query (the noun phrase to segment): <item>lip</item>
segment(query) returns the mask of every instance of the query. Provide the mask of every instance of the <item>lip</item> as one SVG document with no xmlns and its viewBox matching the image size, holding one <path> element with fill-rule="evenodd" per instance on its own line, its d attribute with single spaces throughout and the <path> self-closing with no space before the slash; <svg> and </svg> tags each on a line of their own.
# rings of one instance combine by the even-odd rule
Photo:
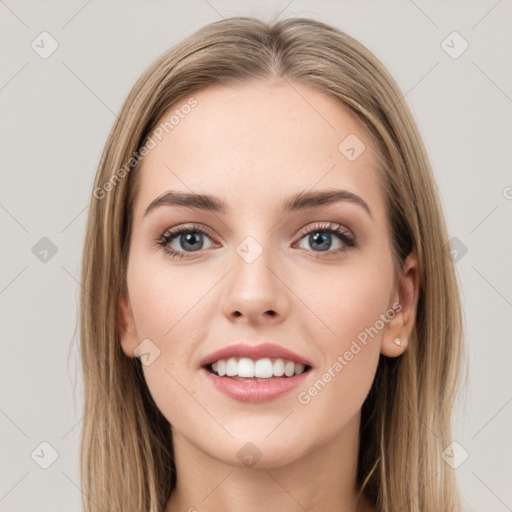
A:
<svg viewBox="0 0 512 512">
<path fill-rule="evenodd" d="M 247 357 L 254 360 L 265 358 L 279 358 L 291 361 L 297 364 L 303 364 L 312 368 L 311 362 L 288 349 L 272 343 L 264 343 L 256 345 L 250 345 L 246 343 L 237 343 L 223 348 L 205 357 L 200 363 L 200 367 L 204 367 L 221 359 L 227 359 L 231 357 L 236 357 L 238 358 Z M 290 377 L 287 379 L 292 379 L 295 377 Z"/>
<path fill-rule="evenodd" d="M 241 402 L 256 403 L 268 402 L 276 399 L 282 396 L 296 388 L 305 381 L 311 370 L 306 371 L 300 374 L 289 377 L 283 377 L 268 382 L 246 381 L 238 381 L 228 377 L 221 377 L 213 373 L 202 367 L 200 370 L 205 378 L 209 380 L 217 390 L 230 397 Z"/>
</svg>

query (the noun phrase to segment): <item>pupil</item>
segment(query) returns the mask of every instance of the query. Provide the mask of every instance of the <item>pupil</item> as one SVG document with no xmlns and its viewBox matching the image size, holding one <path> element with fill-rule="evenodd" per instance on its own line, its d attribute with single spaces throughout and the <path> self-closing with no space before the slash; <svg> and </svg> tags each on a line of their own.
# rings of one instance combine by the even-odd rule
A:
<svg viewBox="0 0 512 512">
<path fill-rule="evenodd" d="M 312 247 L 316 246 L 320 251 L 324 251 L 328 249 L 331 241 L 331 234 L 329 233 L 324 233 L 322 234 L 319 232 L 314 233 L 316 234 L 310 235 L 310 240 Z M 321 243 L 325 243 L 327 245 L 322 246 Z"/>
</svg>

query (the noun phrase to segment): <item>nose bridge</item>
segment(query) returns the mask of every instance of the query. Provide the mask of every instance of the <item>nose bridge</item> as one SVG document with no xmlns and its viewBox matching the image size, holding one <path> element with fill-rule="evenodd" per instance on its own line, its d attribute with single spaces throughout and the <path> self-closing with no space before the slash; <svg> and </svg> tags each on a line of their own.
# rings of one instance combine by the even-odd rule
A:
<svg viewBox="0 0 512 512">
<path fill-rule="evenodd" d="M 273 254 L 274 248 L 272 247 L 271 236 L 261 234 L 256 236 L 250 235 L 246 236 L 236 247 L 233 257 L 233 270 L 230 274 L 229 283 L 223 303 L 224 314 L 229 317 L 238 317 L 243 316 L 252 321 L 269 317 L 282 319 L 288 314 L 288 299 L 286 293 L 286 288 L 277 276 L 279 263 L 279 256 Z"/>
</svg>

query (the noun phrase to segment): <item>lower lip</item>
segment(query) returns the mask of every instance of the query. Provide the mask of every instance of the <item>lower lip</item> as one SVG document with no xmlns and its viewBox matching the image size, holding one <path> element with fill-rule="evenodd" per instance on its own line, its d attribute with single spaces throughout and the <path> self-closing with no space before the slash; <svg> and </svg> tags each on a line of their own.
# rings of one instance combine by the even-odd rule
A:
<svg viewBox="0 0 512 512">
<path fill-rule="evenodd" d="M 200 368 L 208 380 L 220 391 L 229 397 L 242 402 L 257 403 L 272 401 L 296 388 L 304 381 L 311 370 L 302 373 L 291 377 L 284 377 L 267 382 L 247 381 L 239 381 L 226 377 L 221 377 L 214 374 L 204 368 Z"/>
</svg>

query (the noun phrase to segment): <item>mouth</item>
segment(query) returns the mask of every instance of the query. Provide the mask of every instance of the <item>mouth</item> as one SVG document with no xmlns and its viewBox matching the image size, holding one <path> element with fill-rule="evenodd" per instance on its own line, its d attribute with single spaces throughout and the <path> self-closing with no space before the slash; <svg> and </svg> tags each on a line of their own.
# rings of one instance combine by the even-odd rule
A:
<svg viewBox="0 0 512 512">
<path fill-rule="evenodd" d="M 221 359 L 203 366 L 206 371 L 218 377 L 225 377 L 240 382 L 269 382 L 284 379 L 290 379 L 294 377 L 310 371 L 311 367 L 310 365 L 299 363 L 281 358 L 267 358 L 253 359 L 245 357 L 231 357 L 226 359 Z"/>
<path fill-rule="evenodd" d="M 312 364 L 306 359 L 285 347 L 272 343 L 263 343 L 256 345 L 244 343 L 239 343 L 222 348 L 204 358 L 199 365 L 200 370 L 208 382 L 217 390 L 231 399 L 241 402 L 249 402 L 254 404 L 272 401 L 287 394 L 305 382 L 312 369 Z"/>
</svg>

